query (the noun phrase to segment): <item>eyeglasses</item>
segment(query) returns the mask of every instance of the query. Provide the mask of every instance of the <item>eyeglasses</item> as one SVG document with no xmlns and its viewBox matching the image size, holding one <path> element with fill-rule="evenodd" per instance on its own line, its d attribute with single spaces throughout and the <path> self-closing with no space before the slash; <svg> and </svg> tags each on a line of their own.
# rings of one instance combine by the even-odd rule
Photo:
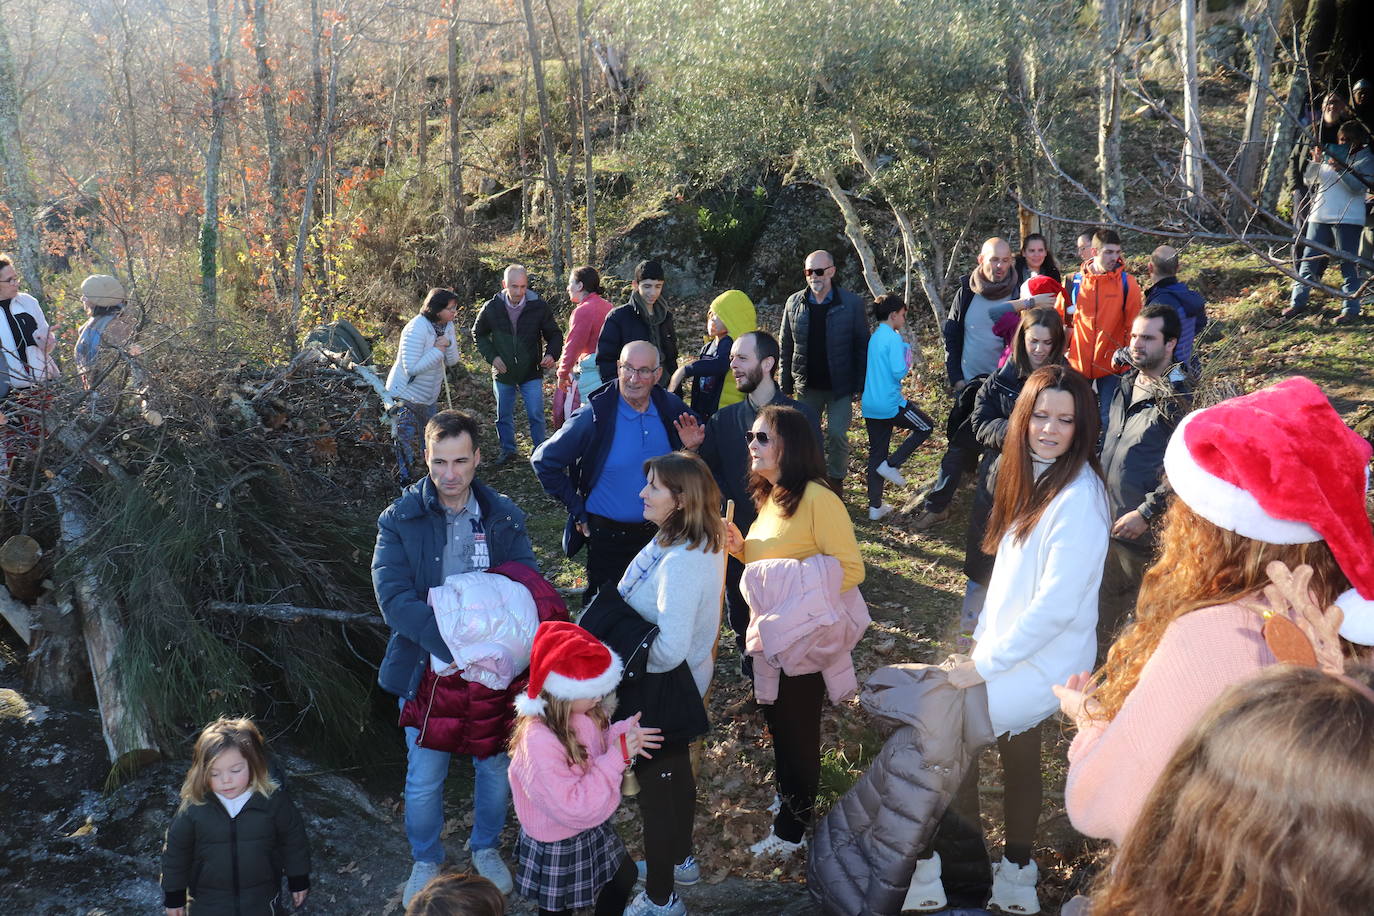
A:
<svg viewBox="0 0 1374 916">
<path fill-rule="evenodd" d="M 762 446 L 767 446 L 770 441 L 770 435 L 765 431 L 751 431 L 744 432 L 745 442 L 751 444 L 755 442 Z"/>
<path fill-rule="evenodd" d="M 628 376 L 633 376 L 637 375 L 640 379 L 645 380 L 652 379 L 655 373 L 659 371 L 658 367 L 635 367 L 622 363 L 617 365 L 620 372 Z"/>
<path fill-rule="evenodd" d="M 805 268 L 804 273 L 809 276 L 823 276 L 828 271 L 832 269 L 833 265 L 830 266 L 817 268 Z"/>
</svg>

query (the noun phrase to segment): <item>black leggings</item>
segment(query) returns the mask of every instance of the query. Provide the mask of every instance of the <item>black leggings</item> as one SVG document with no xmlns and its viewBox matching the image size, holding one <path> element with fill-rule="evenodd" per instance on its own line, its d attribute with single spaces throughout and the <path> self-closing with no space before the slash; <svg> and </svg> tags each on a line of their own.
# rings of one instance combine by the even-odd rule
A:
<svg viewBox="0 0 1374 916">
<path fill-rule="evenodd" d="M 595 916 L 622 916 L 637 881 L 637 870 L 631 858 L 627 855 L 622 860 L 618 869 L 609 883 L 602 888 L 597 897 L 594 912 Z M 577 911 L 572 909 L 550 910 L 539 908 L 539 916 L 572 916 Z"/>
<path fill-rule="evenodd" d="M 811 821 L 820 778 L 820 721 L 825 684 L 821 673 L 792 676 L 781 674 L 776 703 L 762 707 L 773 742 L 776 779 L 781 806 L 774 823 L 774 834 L 790 842 L 801 842 Z"/>
<path fill-rule="evenodd" d="M 656 751 L 650 759 L 640 758 L 634 767 L 641 789 L 638 798 L 642 818 L 646 868 L 645 889 L 649 899 L 659 905 L 667 903 L 674 889 L 674 867 L 692 854 L 692 839 L 696 800 L 696 786 L 690 758 L 690 744 L 686 742 L 669 742 Z"/>
<path fill-rule="evenodd" d="M 1003 774 L 1003 810 L 1005 834 L 1004 857 L 1015 864 L 1025 866 L 1032 857 L 1042 803 L 1043 789 L 1041 774 L 1041 725 L 1011 737 L 1004 735 L 996 739 Z M 979 767 L 976 760 L 968 769 L 946 816 L 941 823 L 941 830 L 957 822 L 976 828 L 981 833 L 981 819 L 978 795 Z M 986 858 L 985 847 L 981 855 Z"/>
<path fill-rule="evenodd" d="M 881 505 L 885 479 L 877 473 L 877 467 L 885 461 L 896 470 L 929 438 L 933 431 L 933 421 L 913 404 L 906 402 L 894 417 L 884 419 L 864 418 L 869 442 L 869 459 L 867 469 L 867 484 L 870 507 L 876 508 Z M 894 452 L 889 452 L 892 433 L 897 427 L 913 431 Z"/>
</svg>

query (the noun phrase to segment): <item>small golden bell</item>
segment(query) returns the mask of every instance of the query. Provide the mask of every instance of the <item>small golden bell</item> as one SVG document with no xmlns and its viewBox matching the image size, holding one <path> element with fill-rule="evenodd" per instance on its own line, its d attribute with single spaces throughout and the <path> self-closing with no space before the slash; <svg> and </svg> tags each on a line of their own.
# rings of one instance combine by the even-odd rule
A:
<svg viewBox="0 0 1374 916">
<path fill-rule="evenodd" d="M 623 774 L 621 790 L 623 797 L 633 797 L 638 795 L 640 791 L 640 783 L 632 768 L 627 768 Z"/>
</svg>

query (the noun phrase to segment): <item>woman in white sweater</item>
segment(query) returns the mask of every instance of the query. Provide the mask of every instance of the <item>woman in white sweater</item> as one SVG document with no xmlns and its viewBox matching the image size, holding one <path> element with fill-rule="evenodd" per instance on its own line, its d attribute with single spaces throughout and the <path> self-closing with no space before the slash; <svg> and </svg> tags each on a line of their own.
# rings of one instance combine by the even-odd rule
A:
<svg viewBox="0 0 1374 916">
<path fill-rule="evenodd" d="M 400 479 L 403 486 L 423 475 L 423 431 L 428 420 L 435 414 L 446 368 L 458 364 L 459 353 L 453 324 L 457 310 L 457 295 L 447 288 L 432 288 L 423 302 L 420 313 L 409 321 L 402 332 L 396 359 L 387 377 L 386 390 L 395 401 L 395 425 L 394 436 Z"/>
<path fill-rule="evenodd" d="M 1099 413 L 1089 382 L 1067 366 L 1049 365 L 1030 373 L 1012 411 L 1002 454 L 993 507 L 982 549 L 996 558 L 970 661 L 950 670 L 949 681 L 961 689 L 984 683 L 1003 771 L 1005 836 L 1004 858 L 993 866 L 991 906 L 1010 913 L 1039 913 L 1036 891 L 1037 870 L 1032 855 L 1041 804 L 1041 723 L 1059 709 L 1052 687 L 1073 673 L 1091 668 L 1096 652 L 1097 596 L 1108 544 L 1110 519 L 1102 476 L 1095 454 Z M 907 907 L 918 911 L 940 909 L 944 904 L 938 856 L 919 862 Z M 960 813 L 976 823 L 978 767 L 972 766 L 956 803 Z"/>
<path fill-rule="evenodd" d="M 647 484 L 640 493 L 645 519 L 658 525 L 658 534 L 633 560 L 619 583 L 619 594 L 639 614 L 660 628 L 647 659 L 649 673 L 669 672 L 686 662 L 699 694 L 683 698 L 683 702 L 702 702 L 713 675 L 715 647 L 720 628 L 725 569 L 724 525 L 720 516 L 721 494 L 706 463 L 690 452 L 675 452 L 644 462 Z M 696 798 L 688 741 L 666 741 L 651 759 L 641 761 L 635 768 L 642 788 L 638 797 L 644 826 L 645 890 L 626 910 L 626 914 L 682 914 L 686 909 L 674 892 L 674 883 L 693 884 L 701 877 L 691 851 Z"/>
</svg>

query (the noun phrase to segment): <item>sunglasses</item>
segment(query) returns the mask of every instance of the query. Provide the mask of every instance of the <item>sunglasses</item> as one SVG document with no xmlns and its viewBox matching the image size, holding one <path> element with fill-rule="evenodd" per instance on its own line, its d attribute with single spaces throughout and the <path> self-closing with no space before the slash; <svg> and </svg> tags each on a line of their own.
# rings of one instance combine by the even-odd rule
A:
<svg viewBox="0 0 1374 916">
<path fill-rule="evenodd" d="M 762 446 L 767 446 L 770 441 L 770 435 L 765 431 L 751 431 L 744 432 L 746 443 L 752 443 L 756 442 Z"/>
<path fill-rule="evenodd" d="M 822 276 L 833 267 L 821 267 L 819 268 L 808 268 L 804 269 L 804 273 L 809 276 Z"/>
</svg>

